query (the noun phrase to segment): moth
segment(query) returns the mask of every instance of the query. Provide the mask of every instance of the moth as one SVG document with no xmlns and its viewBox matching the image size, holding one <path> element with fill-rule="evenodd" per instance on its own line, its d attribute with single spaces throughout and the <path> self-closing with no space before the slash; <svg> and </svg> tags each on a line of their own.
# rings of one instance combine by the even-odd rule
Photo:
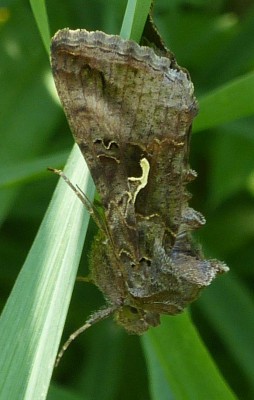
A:
<svg viewBox="0 0 254 400">
<path fill-rule="evenodd" d="M 74 137 L 87 163 L 99 194 L 104 211 L 104 219 L 96 218 L 100 229 L 92 248 L 91 261 L 91 272 L 92 280 L 105 296 L 107 306 L 93 315 L 84 326 L 77 331 L 69 341 L 90 325 L 113 313 L 117 322 L 130 333 L 141 334 L 160 323 L 160 314 L 176 315 L 197 298 L 201 290 L 210 284 L 217 274 L 228 270 L 224 263 L 214 260 L 205 260 L 200 249 L 191 239 L 191 232 L 205 224 L 204 216 L 187 205 L 191 196 L 185 186 L 197 176 L 188 163 L 192 120 L 197 113 L 198 105 L 193 93 L 194 89 L 187 71 L 178 66 L 172 54 L 161 56 L 151 48 L 140 46 L 134 42 L 98 31 L 74 30 L 64 29 L 57 32 L 52 40 L 51 53 L 52 70 L 57 90 Z"/>
</svg>

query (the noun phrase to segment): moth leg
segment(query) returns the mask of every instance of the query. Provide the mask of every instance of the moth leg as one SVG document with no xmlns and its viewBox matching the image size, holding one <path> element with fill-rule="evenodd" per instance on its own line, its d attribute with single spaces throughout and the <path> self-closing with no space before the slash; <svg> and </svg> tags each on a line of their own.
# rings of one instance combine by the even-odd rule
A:
<svg viewBox="0 0 254 400">
<path fill-rule="evenodd" d="M 64 353 L 70 345 L 79 335 L 98 322 L 103 320 L 107 318 L 115 312 L 119 307 L 119 305 L 114 305 L 116 306 L 110 306 L 107 308 L 101 309 L 93 313 L 90 318 L 86 321 L 84 325 L 70 335 L 69 339 L 65 342 L 57 356 L 55 364 L 55 367 L 57 367 Z"/>
<path fill-rule="evenodd" d="M 64 179 L 64 180 L 82 202 L 85 206 L 87 210 L 93 218 L 94 216 L 94 210 L 93 206 L 88 198 L 85 194 L 78 186 L 74 186 L 67 176 L 65 175 L 63 171 L 58 169 L 52 168 L 49 167 L 48 170 L 58 175 Z"/>
<path fill-rule="evenodd" d="M 87 276 L 77 276 L 76 280 L 80 282 L 91 283 L 91 284 L 95 284 L 94 280 L 93 279 L 90 274 Z"/>
</svg>

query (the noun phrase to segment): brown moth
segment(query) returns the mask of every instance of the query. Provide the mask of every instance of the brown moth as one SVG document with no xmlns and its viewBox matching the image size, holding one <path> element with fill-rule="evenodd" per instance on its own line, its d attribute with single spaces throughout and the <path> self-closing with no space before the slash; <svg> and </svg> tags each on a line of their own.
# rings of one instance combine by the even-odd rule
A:
<svg viewBox="0 0 254 400">
<path fill-rule="evenodd" d="M 228 270 L 224 263 L 214 260 L 205 260 L 200 249 L 192 241 L 190 232 L 206 223 L 204 217 L 188 206 L 190 196 L 185 186 L 197 176 L 188 163 L 192 119 L 197 115 L 197 103 L 193 93 L 193 85 L 186 70 L 179 67 L 172 56 L 160 57 L 150 48 L 100 32 L 64 29 L 56 33 L 52 41 L 51 54 L 52 69 L 57 90 L 73 134 L 88 165 L 104 209 L 104 221 L 99 221 L 100 231 L 93 246 L 91 258 L 91 273 L 93 282 L 103 293 L 109 306 L 95 313 L 84 327 L 77 331 L 68 342 L 93 323 L 113 313 L 117 322 L 129 332 L 139 334 L 160 323 L 160 314 L 176 315 L 197 298 L 201 289 L 209 285 L 217 274 Z"/>
</svg>

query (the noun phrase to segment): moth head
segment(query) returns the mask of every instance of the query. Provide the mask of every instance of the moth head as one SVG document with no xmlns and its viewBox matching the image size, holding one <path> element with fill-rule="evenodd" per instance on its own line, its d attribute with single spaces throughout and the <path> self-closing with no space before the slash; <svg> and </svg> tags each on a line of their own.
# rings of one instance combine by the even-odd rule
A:
<svg viewBox="0 0 254 400">
<path fill-rule="evenodd" d="M 152 326 L 156 326 L 160 324 L 160 319 L 159 314 L 155 313 L 142 309 L 127 305 L 124 305 L 115 311 L 114 315 L 116 322 L 124 327 L 129 333 L 136 334 L 142 334 L 148 330 Z"/>
</svg>

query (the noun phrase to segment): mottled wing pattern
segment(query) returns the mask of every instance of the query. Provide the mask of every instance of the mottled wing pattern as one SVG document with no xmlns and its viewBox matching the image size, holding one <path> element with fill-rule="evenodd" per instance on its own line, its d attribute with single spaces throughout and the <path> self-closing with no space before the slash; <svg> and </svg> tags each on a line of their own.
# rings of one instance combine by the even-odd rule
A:
<svg viewBox="0 0 254 400">
<path fill-rule="evenodd" d="M 92 254 L 92 272 L 94 281 L 104 294 L 110 304 L 116 307 L 116 318 L 128 331 L 140 333 L 158 324 L 160 313 L 176 314 L 197 297 L 201 289 L 210 284 L 218 272 L 227 271 L 225 265 L 215 260 L 204 260 L 201 252 L 192 243 L 190 231 L 205 223 L 203 216 L 188 206 L 189 195 L 185 185 L 196 176 L 188 164 L 191 123 L 198 109 L 193 92 L 193 86 L 186 71 L 180 68 L 170 57 L 158 57 L 153 50 L 102 32 L 72 31 L 64 28 L 53 37 L 51 52 L 52 69 L 57 89 L 74 136 L 87 162 L 104 207 L 107 232 L 95 241 Z"/>
<path fill-rule="evenodd" d="M 184 183 L 188 181 L 188 168 L 187 161 L 189 136 L 188 132 L 197 108 L 193 92 L 193 86 L 186 73 L 179 69 L 171 69 L 171 59 L 159 57 L 149 48 L 141 47 L 130 41 L 124 41 L 118 36 L 109 36 L 101 32 L 73 31 L 67 29 L 61 31 L 55 36 L 52 46 L 52 66 L 56 85 L 75 138 L 85 157 L 106 211 L 108 221 L 122 220 L 122 230 L 115 232 L 117 226 L 110 227 L 116 244 L 132 243 L 135 249 L 135 234 L 132 229 L 136 223 L 135 211 L 146 216 L 157 214 L 173 232 L 177 233 L 177 229 L 180 223 L 182 209 L 185 205 Z M 147 185 L 138 193 L 134 205 L 133 201 L 139 182 L 127 178 L 142 176 L 140 161 L 144 156 L 148 160 L 150 168 Z"/>
</svg>

